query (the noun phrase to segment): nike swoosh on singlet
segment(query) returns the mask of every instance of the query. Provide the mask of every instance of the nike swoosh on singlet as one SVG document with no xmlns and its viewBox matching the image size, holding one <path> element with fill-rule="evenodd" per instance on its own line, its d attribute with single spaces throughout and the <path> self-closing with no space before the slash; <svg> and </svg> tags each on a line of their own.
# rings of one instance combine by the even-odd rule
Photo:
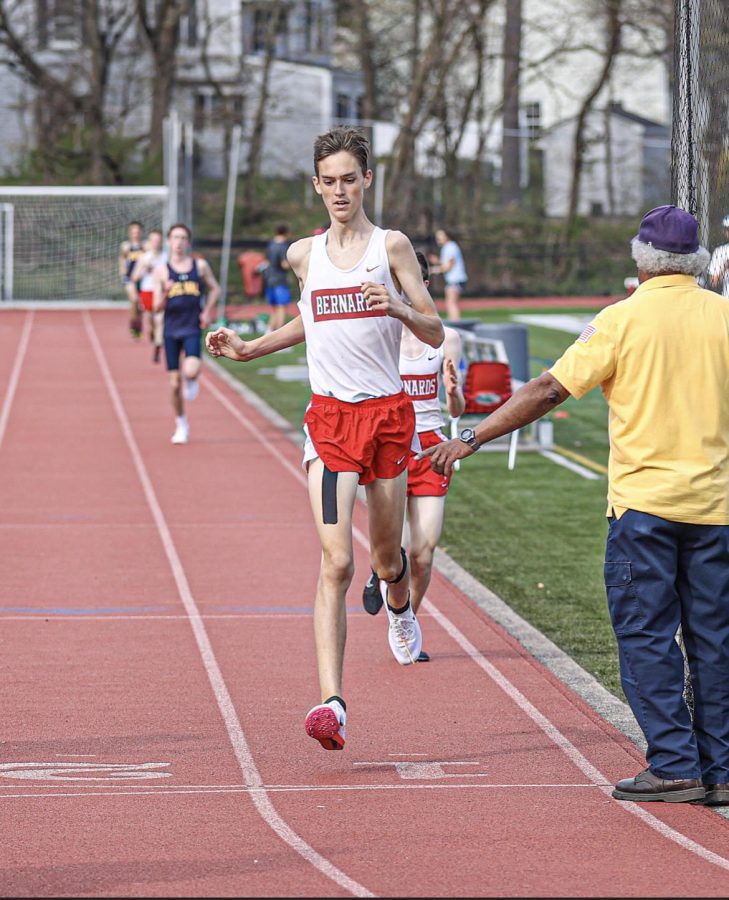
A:
<svg viewBox="0 0 729 900">
<path fill-rule="evenodd" d="M 373 271 L 378 268 L 379 268 L 379 265 L 377 265 L 370 267 L 366 267 L 366 271 L 369 272 Z"/>
</svg>

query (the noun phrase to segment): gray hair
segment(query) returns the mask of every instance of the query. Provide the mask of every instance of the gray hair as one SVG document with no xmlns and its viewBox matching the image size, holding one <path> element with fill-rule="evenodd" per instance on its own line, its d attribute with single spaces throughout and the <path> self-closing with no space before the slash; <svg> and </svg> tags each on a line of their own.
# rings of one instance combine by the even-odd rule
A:
<svg viewBox="0 0 729 900">
<path fill-rule="evenodd" d="M 649 243 L 642 242 L 636 238 L 632 240 L 631 245 L 632 258 L 636 262 L 638 269 L 643 271 L 652 276 L 667 274 L 683 274 L 697 276 L 701 275 L 709 265 L 710 257 L 708 250 L 701 246 L 696 252 L 684 254 L 672 252 L 655 248 Z"/>
</svg>

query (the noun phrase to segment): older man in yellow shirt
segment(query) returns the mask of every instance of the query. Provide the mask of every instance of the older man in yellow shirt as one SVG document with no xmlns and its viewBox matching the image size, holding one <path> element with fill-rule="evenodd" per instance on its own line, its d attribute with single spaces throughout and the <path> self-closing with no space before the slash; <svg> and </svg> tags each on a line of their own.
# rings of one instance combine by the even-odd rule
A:
<svg viewBox="0 0 729 900">
<path fill-rule="evenodd" d="M 502 408 L 461 437 L 425 452 L 436 471 L 449 473 L 455 460 L 471 455 L 480 445 L 540 418 L 571 395 L 578 399 L 599 384 L 608 403 L 610 448 L 608 503 L 609 526 L 604 571 L 609 610 L 618 645 L 623 689 L 647 741 L 647 770 L 618 782 L 612 796 L 621 800 L 729 804 L 729 305 L 718 294 L 698 287 L 697 278 L 707 267 L 710 254 L 699 245 L 697 221 L 687 212 L 669 204 L 647 212 L 631 245 L 641 283 L 632 296 L 601 311 L 549 371 L 526 384 Z M 683 698 L 683 656 L 674 638 L 681 625 L 693 682 L 695 709 L 693 722 Z"/>
</svg>

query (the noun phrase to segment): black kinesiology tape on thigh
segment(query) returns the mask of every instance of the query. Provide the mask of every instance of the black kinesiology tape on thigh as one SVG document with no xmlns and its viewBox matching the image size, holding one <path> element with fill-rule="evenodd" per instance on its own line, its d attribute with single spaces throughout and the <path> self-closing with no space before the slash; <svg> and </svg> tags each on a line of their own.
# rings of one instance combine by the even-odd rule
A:
<svg viewBox="0 0 729 900">
<path fill-rule="evenodd" d="M 337 483 L 338 473 L 333 472 L 324 466 L 322 481 L 322 502 L 323 524 L 338 524 L 337 503 Z"/>
</svg>

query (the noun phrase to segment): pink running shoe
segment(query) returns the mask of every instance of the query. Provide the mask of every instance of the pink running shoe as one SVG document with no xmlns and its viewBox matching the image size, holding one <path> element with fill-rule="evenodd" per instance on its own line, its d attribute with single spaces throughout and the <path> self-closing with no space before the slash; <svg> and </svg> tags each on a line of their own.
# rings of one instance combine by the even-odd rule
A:
<svg viewBox="0 0 729 900">
<path fill-rule="evenodd" d="M 345 742 L 346 711 L 339 700 L 333 698 L 326 703 L 318 705 L 312 708 L 308 713 L 305 720 L 305 730 L 309 736 L 319 741 L 323 748 L 327 750 L 343 750 Z"/>
</svg>

